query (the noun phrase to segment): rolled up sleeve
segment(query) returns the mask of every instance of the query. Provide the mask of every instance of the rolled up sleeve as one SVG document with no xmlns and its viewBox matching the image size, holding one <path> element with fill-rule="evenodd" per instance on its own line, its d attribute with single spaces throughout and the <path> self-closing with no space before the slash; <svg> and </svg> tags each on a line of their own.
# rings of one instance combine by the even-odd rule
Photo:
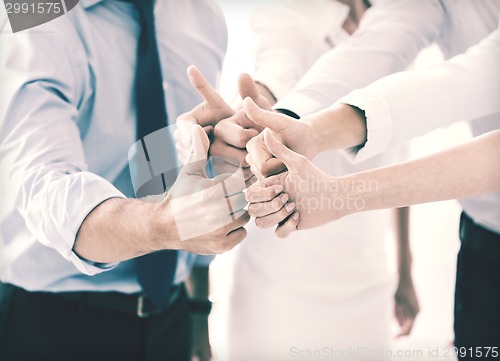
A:
<svg viewBox="0 0 500 361">
<path fill-rule="evenodd" d="M 353 90 L 361 88 L 383 77 L 395 72 L 404 70 L 414 59 L 423 48 L 429 45 L 439 37 L 445 16 L 442 4 L 437 0 L 386 0 L 378 2 L 365 13 L 358 29 L 351 37 L 323 55 L 315 63 L 300 80 L 292 91 L 281 99 L 276 106 L 290 110 L 302 117 L 330 106 Z"/>
<path fill-rule="evenodd" d="M 497 80 L 500 76 L 500 68 L 497 63 L 500 56 L 500 29 L 495 31 L 478 44 L 470 48 L 467 52 L 428 69 L 397 73 L 384 78 L 364 88 L 353 92 L 338 101 L 365 110 L 367 125 L 367 143 L 357 151 L 350 152 L 350 158 L 356 163 L 380 153 L 389 147 L 400 145 L 413 137 L 420 136 L 441 127 L 445 127 L 457 122 L 470 121 L 492 117 L 500 120 L 500 84 Z"/>
<path fill-rule="evenodd" d="M 15 210 L 22 216 L 28 229 L 39 242 L 58 251 L 62 257 L 71 262 L 82 274 L 93 275 L 114 267 L 110 265 L 94 264 L 78 257 L 73 250 L 75 240 L 81 225 L 87 216 L 94 208 L 107 199 L 125 196 L 107 180 L 89 171 L 84 155 L 81 134 L 82 130 L 77 126 L 82 97 L 85 88 L 82 74 L 85 74 L 85 63 L 75 63 L 75 56 L 71 57 L 72 46 L 59 30 L 52 32 L 26 32 L 19 34 L 3 34 L 0 43 L 0 77 L 2 81 L 0 87 L 0 183 L 5 211 Z"/>
</svg>

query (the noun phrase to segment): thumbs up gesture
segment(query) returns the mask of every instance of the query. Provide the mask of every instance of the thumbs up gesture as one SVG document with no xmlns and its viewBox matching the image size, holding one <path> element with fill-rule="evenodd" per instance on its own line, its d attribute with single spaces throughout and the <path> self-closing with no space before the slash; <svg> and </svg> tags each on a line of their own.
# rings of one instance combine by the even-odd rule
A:
<svg viewBox="0 0 500 361">
<path fill-rule="evenodd" d="M 246 199 L 250 204 L 248 208 L 249 214 L 256 218 L 257 226 L 265 228 L 277 225 L 275 234 L 279 237 L 285 237 L 297 230 L 317 227 L 343 216 L 345 202 L 343 192 L 345 186 L 341 185 L 341 180 L 330 176 L 313 165 L 306 157 L 291 150 L 281 143 L 269 128 L 262 132 L 262 150 L 269 163 L 272 158 L 277 165 L 279 161 L 287 171 L 261 180 L 250 187 L 246 193 Z M 293 135 L 295 131 L 293 125 L 287 126 L 287 120 L 276 117 L 277 121 L 273 126 L 287 136 Z M 253 113 L 252 105 L 246 102 L 245 107 Z"/>
<path fill-rule="evenodd" d="M 178 232 L 180 244 L 179 248 L 197 254 L 216 254 L 224 252 L 234 247 L 246 237 L 246 231 L 243 227 L 249 220 L 249 214 L 243 209 L 247 204 L 244 194 L 245 184 L 241 171 L 233 174 L 222 174 L 212 179 L 208 178 L 205 170 L 210 142 L 207 135 L 200 125 L 191 125 L 190 130 L 190 149 L 185 164 L 165 200 L 172 215 Z"/>
<path fill-rule="evenodd" d="M 243 108 L 247 117 L 256 124 L 261 127 L 270 129 L 278 140 L 291 149 L 311 160 L 316 153 L 316 142 L 313 138 L 313 132 L 309 123 L 289 117 L 283 114 L 266 110 L 261 108 L 250 98 L 246 98 L 243 103 Z M 286 169 L 282 161 L 274 157 L 267 147 L 264 140 L 264 133 L 260 133 L 259 135 L 250 140 L 247 144 L 248 155 L 246 157 L 246 162 L 250 165 L 252 173 L 260 180 L 274 174 L 278 174 Z"/>
<path fill-rule="evenodd" d="M 211 138 L 209 153 L 212 157 L 215 170 L 218 174 L 227 173 L 234 173 L 240 166 L 243 171 L 243 176 L 248 185 L 252 183 L 253 175 L 245 158 L 247 154 L 246 146 L 249 140 L 258 135 L 265 128 L 256 124 L 248 118 L 243 110 L 234 111 L 222 98 L 218 92 L 211 86 L 196 67 L 190 66 L 187 71 L 190 82 L 203 99 L 203 102 L 190 111 L 181 115 L 177 119 L 177 129 L 174 133 L 180 160 L 184 162 L 189 151 L 189 142 L 190 136 L 189 131 L 191 124 L 199 124 Z M 266 98 L 260 94 L 254 81 L 248 74 L 242 74 L 238 80 L 238 90 L 241 98 L 250 97 L 262 108 L 271 110 L 271 106 Z"/>
</svg>

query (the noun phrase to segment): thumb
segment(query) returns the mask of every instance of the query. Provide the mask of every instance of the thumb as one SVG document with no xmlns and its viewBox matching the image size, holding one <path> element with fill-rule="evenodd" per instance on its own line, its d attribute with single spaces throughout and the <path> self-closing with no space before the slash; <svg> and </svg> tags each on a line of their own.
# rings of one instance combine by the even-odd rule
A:
<svg viewBox="0 0 500 361">
<path fill-rule="evenodd" d="M 270 129 L 275 132 L 278 133 L 289 125 L 290 123 L 296 121 L 286 115 L 271 111 L 265 110 L 257 106 L 251 98 L 248 97 L 243 100 L 243 107 L 244 111 L 248 118 L 257 124 Z"/>
<path fill-rule="evenodd" d="M 275 136 L 269 128 L 264 130 L 264 140 L 266 147 L 271 154 L 284 163 L 287 168 L 291 171 L 298 171 L 300 167 L 299 164 L 304 158 L 302 155 L 296 153 L 288 148 L 277 140 Z"/>
<path fill-rule="evenodd" d="M 244 99 L 248 97 L 252 99 L 259 107 L 266 109 L 271 109 L 269 102 L 265 98 L 261 96 L 258 90 L 255 82 L 249 74 L 243 73 L 238 77 L 238 89 L 240 97 Z"/>
<path fill-rule="evenodd" d="M 220 95 L 209 83 L 203 75 L 196 66 L 190 65 L 187 70 L 188 77 L 192 85 L 204 100 L 208 103 L 212 105 L 222 104 L 226 104 L 222 97 Z"/>
<path fill-rule="evenodd" d="M 182 175 L 197 175 L 203 177 L 207 177 L 206 170 L 206 165 L 208 153 L 209 148 L 210 144 L 208 137 L 206 133 L 201 126 L 196 124 L 191 127 L 191 143 L 190 152 L 188 156 L 184 167 L 181 172 Z"/>
</svg>

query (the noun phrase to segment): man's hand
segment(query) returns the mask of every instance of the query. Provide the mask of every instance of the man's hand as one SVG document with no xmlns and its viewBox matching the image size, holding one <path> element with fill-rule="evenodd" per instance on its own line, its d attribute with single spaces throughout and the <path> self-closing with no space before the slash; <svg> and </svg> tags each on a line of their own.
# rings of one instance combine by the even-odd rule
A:
<svg viewBox="0 0 500 361">
<path fill-rule="evenodd" d="M 317 153 L 310 125 L 306 122 L 294 119 L 286 115 L 261 109 L 252 100 L 248 98 L 244 100 L 243 107 L 245 113 L 250 120 L 259 125 L 270 129 L 279 141 L 294 151 L 304 156 L 308 159 L 312 159 Z M 248 142 L 247 146 L 248 154 L 245 161 L 251 166 L 252 172 L 261 180 L 271 175 L 280 173 L 285 170 L 284 164 L 270 153 L 265 145 L 263 132 Z"/>
<path fill-rule="evenodd" d="M 326 174 L 313 165 L 306 157 L 292 151 L 279 142 L 270 130 L 266 129 L 263 134 L 264 145 L 267 152 L 285 165 L 288 171 L 259 181 L 247 190 L 246 197 L 250 204 L 248 208 L 250 215 L 256 218 L 256 224 L 261 227 L 270 227 L 278 224 L 275 234 L 279 237 L 285 237 L 295 230 L 306 229 L 319 226 L 343 216 L 342 209 L 337 209 L 337 197 L 343 202 L 340 192 L 343 188 L 336 179 Z"/>
<path fill-rule="evenodd" d="M 232 248 L 242 241 L 246 235 L 246 231 L 243 227 L 249 220 L 249 214 L 243 209 L 246 205 L 244 194 L 245 184 L 240 174 L 222 174 L 212 179 L 208 178 L 205 170 L 209 145 L 209 141 L 207 135 L 199 125 L 192 125 L 191 130 L 191 150 L 186 163 L 164 201 L 161 205 L 156 228 L 157 235 L 161 235 L 164 224 L 163 217 L 171 216 L 174 220 L 179 238 L 170 248 L 183 250 L 198 254 L 216 254 L 224 252 Z"/>
<path fill-rule="evenodd" d="M 78 232 L 73 249 L 76 254 L 90 261 L 102 263 L 116 263 L 157 251 L 167 249 L 185 250 L 193 253 L 204 254 L 217 254 L 231 249 L 245 238 L 247 232 L 243 227 L 249 220 L 249 214 L 243 209 L 247 205 L 243 192 L 245 184 L 240 171 L 232 174 L 223 174 L 213 179 L 208 178 L 205 171 L 209 141 L 205 131 L 198 125 L 191 125 L 190 149 L 185 166 L 167 195 L 152 196 L 140 199 L 129 199 L 113 198 L 103 201 L 87 215 Z"/>
<path fill-rule="evenodd" d="M 190 111 L 181 115 L 177 119 L 177 128 L 174 134 L 176 141 L 176 147 L 181 161 L 184 163 L 190 150 L 190 142 L 191 138 L 190 133 L 191 125 L 196 124 L 201 125 L 207 134 L 211 134 L 215 126 L 220 120 L 225 119 L 233 115 L 234 111 L 223 99 L 220 95 L 208 82 L 197 68 L 193 65 L 188 67 L 187 71 L 188 77 L 192 85 L 203 98 L 203 102 Z"/>
<path fill-rule="evenodd" d="M 400 330 L 397 337 L 406 336 L 410 334 L 413 328 L 417 316 L 420 310 L 419 305 L 418 298 L 411 278 L 404 279 L 400 278 L 398 286 L 395 295 L 395 315 L 400 327 Z"/>
</svg>

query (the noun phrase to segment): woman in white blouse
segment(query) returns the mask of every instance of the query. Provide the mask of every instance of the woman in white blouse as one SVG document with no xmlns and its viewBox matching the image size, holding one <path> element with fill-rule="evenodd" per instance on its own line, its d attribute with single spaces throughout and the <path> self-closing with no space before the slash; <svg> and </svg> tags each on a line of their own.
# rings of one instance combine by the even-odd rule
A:
<svg viewBox="0 0 500 361">
<path fill-rule="evenodd" d="M 292 235 L 285 241 L 278 239 L 271 229 L 259 229 L 254 225 L 249 229 L 247 241 L 234 251 L 218 257 L 211 265 L 211 297 L 214 302 L 211 318 L 211 343 L 217 360 L 231 360 L 282 359 L 299 355 L 301 350 L 327 346 L 340 350 L 352 347 L 389 347 L 391 338 L 390 325 L 395 308 L 401 328 L 400 334 L 409 334 L 419 309 L 411 276 L 411 255 L 408 243 L 408 209 L 392 211 L 378 211 L 359 214 L 317 229 Z M 347 1 L 319 0 L 309 1 L 291 0 L 265 6 L 257 10 L 252 19 L 252 27 L 256 35 L 257 46 L 255 79 L 259 82 L 260 91 L 272 104 L 292 90 L 301 78 L 322 55 L 346 39 L 355 30 L 369 4 L 362 0 Z M 360 166 L 353 166 L 339 154 L 331 152 L 316 159 L 315 164 L 332 175 L 342 175 L 398 161 L 402 157 L 382 155 Z M 398 242 L 398 280 L 394 279 L 389 272 L 384 244 L 386 238 L 396 238 Z"/>
</svg>

